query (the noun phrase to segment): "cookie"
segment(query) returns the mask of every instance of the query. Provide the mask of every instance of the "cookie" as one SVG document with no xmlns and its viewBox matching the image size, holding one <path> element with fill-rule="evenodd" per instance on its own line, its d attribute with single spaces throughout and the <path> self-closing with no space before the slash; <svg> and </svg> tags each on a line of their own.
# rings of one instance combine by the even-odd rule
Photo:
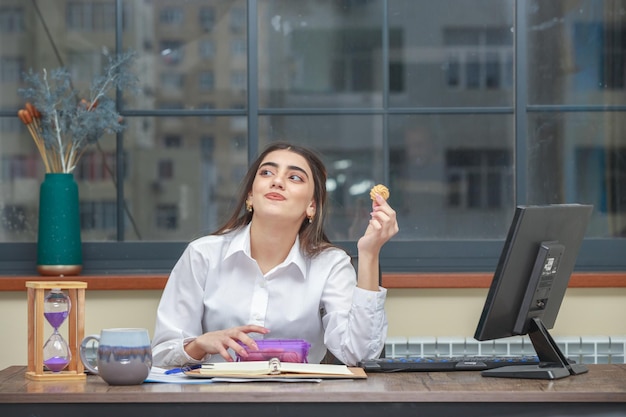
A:
<svg viewBox="0 0 626 417">
<path fill-rule="evenodd" d="M 381 196 L 386 200 L 388 199 L 390 195 L 389 191 L 387 187 L 381 184 L 378 184 L 373 187 L 370 191 L 370 195 L 371 199 L 375 201 L 376 197 L 375 198 L 376 194 L 382 195 Z"/>
</svg>

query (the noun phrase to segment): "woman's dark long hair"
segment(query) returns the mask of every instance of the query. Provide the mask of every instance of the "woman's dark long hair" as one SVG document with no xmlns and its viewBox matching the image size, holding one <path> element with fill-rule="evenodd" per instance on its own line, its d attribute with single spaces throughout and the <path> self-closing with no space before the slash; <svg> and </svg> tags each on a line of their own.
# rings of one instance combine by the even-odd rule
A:
<svg viewBox="0 0 626 417">
<path fill-rule="evenodd" d="M 304 147 L 283 142 L 273 142 L 259 155 L 249 168 L 243 181 L 233 214 L 222 226 L 211 234 L 220 235 L 242 227 L 250 223 L 252 219 L 252 213 L 246 210 L 245 204 L 261 163 L 269 153 L 279 150 L 287 150 L 295 153 L 305 158 L 311 169 L 314 183 L 314 200 L 316 204 L 316 209 L 314 217 L 311 222 L 305 217 L 299 231 L 301 249 L 307 254 L 313 256 L 332 246 L 324 231 L 323 227 L 327 211 L 326 205 L 327 195 L 326 185 L 327 175 L 326 168 L 318 155 L 312 150 Z"/>
</svg>

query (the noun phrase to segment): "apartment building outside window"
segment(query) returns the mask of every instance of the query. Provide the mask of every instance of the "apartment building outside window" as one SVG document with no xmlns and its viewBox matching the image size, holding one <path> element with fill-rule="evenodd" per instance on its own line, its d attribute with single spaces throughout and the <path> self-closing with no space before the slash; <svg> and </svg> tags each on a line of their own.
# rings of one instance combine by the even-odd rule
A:
<svg viewBox="0 0 626 417">
<path fill-rule="evenodd" d="M 329 238 L 352 253 L 367 221 L 369 187 L 381 182 L 391 187 L 391 203 L 396 210 L 401 231 L 381 252 L 382 271 L 485 271 L 493 268 L 516 205 L 581 202 L 595 205 L 580 262 L 581 270 L 623 270 L 626 266 L 619 253 L 626 253 L 626 201 L 624 151 L 626 61 L 624 57 L 626 0 L 437 0 L 298 0 L 80 0 L 38 1 L 39 15 L 31 2 L 3 0 L 0 10 L 0 90 L 0 208 L 4 218 L 0 238 L 0 267 L 28 270 L 33 264 L 28 255 L 36 240 L 37 188 L 44 174 L 35 145 L 15 114 L 24 104 L 17 93 L 24 71 L 67 67 L 80 88 L 102 69 L 103 51 L 134 50 L 138 56 L 135 69 L 140 80 L 140 92 L 116 91 L 114 99 L 126 127 L 119 135 L 107 135 L 84 155 L 74 174 L 79 185 L 84 245 L 106 252 L 111 245 L 137 260 L 137 268 L 167 271 L 198 230 L 214 231 L 229 213 L 243 175 L 258 151 L 272 141 L 286 140 L 316 148 L 327 166 L 330 217 L 327 226 Z M 90 272 L 93 260 L 85 258 L 85 271 Z M 461 241 L 468 252 L 455 251 Z"/>
</svg>

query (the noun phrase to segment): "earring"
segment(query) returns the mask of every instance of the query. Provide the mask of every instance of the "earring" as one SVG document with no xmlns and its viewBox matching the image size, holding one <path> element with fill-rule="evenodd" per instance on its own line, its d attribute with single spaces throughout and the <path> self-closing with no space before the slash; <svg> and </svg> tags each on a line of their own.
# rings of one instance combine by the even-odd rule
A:
<svg viewBox="0 0 626 417">
<path fill-rule="evenodd" d="M 245 203 L 246 207 L 246 211 L 251 213 L 253 209 L 252 210 L 252 205 L 247 199 Z"/>
<path fill-rule="evenodd" d="M 311 215 L 309 216 L 308 217 L 308 221 L 310 225 L 313 221 L 314 217 L 314 216 L 315 215 Z"/>
</svg>

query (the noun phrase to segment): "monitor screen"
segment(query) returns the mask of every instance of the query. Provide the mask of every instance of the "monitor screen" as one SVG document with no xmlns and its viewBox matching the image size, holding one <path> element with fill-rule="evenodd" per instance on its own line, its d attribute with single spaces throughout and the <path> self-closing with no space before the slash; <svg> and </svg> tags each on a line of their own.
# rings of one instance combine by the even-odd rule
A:
<svg viewBox="0 0 626 417">
<path fill-rule="evenodd" d="M 519 365 L 499 368 L 481 372 L 486 376 L 555 379 L 587 371 L 583 364 L 574 364 L 565 358 L 547 330 L 553 328 L 571 276 L 593 207 L 589 205 L 575 204 L 559 204 L 542 206 L 521 206 L 517 207 L 504 244 L 474 337 L 480 341 L 496 339 L 519 335 L 528 335 L 540 360 L 540 365 Z"/>
</svg>

